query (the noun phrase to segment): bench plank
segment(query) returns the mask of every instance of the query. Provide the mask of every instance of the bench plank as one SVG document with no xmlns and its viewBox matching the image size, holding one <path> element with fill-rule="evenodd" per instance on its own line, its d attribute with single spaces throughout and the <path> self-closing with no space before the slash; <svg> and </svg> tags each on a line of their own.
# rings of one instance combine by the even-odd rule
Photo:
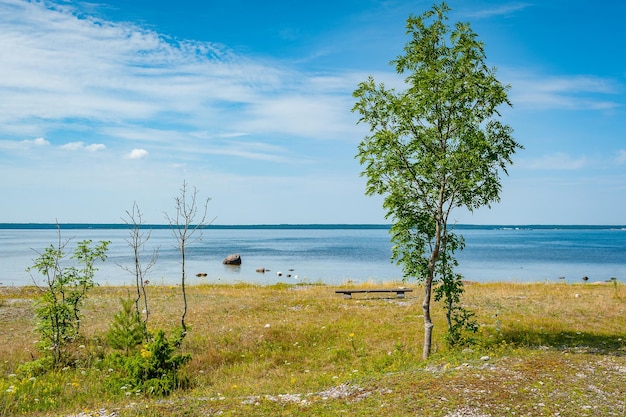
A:
<svg viewBox="0 0 626 417">
<path fill-rule="evenodd" d="M 406 292 L 412 292 L 412 289 L 404 288 L 387 288 L 383 289 L 350 289 L 336 290 L 335 293 L 342 294 L 344 295 L 344 298 L 350 299 L 354 293 L 391 293 L 395 292 L 398 299 L 399 298 L 404 298 Z"/>
</svg>

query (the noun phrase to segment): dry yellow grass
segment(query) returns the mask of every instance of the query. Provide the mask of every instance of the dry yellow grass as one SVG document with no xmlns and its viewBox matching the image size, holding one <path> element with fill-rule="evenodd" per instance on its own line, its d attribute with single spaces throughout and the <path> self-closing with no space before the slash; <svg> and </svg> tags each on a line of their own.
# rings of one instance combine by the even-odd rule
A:
<svg viewBox="0 0 626 417">
<path fill-rule="evenodd" d="M 421 360 L 422 327 L 421 288 L 416 285 L 404 300 L 383 294 L 356 295 L 351 300 L 334 293 L 335 287 L 319 285 L 277 285 L 273 286 L 229 285 L 201 285 L 188 287 L 189 310 L 186 322 L 192 326 L 182 348 L 194 357 L 186 369 L 193 388 L 178 393 L 164 401 L 98 391 L 99 374 L 88 369 L 47 382 L 65 386 L 58 392 L 67 402 L 53 406 L 54 415 L 104 407 L 117 411 L 119 416 L 142 415 L 335 415 L 346 412 L 352 415 L 379 415 L 382 407 L 386 415 L 479 416 L 520 415 L 624 415 L 626 407 L 626 290 L 623 284 L 469 284 L 462 302 L 476 314 L 481 326 L 473 348 L 451 350 L 444 344 L 445 322 L 440 306 L 435 306 L 434 356 L 427 362 Z M 39 355 L 34 346 L 32 297 L 37 293 L 31 288 L 0 288 L 0 379 L 7 387 L 19 364 Z M 133 288 L 101 287 L 92 291 L 84 310 L 83 330 L 90 340 L 101 340 L 113 315 L 120 308 L 118 298 L 133 295 Z M 179 324 L 181 310 L 180 289 L 176 286 L 150 286 L 149 291 L 150 327 L 171 329 Z M 14 398 L 0 391 L 0 414 L 20 408 Z"/>
</svg>

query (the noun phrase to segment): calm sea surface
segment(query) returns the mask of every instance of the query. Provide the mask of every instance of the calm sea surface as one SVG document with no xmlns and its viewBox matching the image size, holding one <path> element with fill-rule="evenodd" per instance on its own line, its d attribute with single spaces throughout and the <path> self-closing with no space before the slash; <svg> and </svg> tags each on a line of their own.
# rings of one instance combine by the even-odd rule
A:
<svg viewBox="0 0 626 417">
<path fill-rule="evenodd" d="M 356 282 L 401 280 L 401 268 L 390 262 L 391 246 L 387 227 L 381 226 L 307 226 L 267 226 L 213 227 L 202 231 L 202 239 L 189 244 L 186 261 L 187 283 L 225 283 L 246 282 L 260 284 L 270 284 L 278 282 L 322 282 L 328 284 L 340 284 L 350 281 Z M 588 276 L 590 281 L 603 281 L 613 277 L 626 282 L 626 227 L 620 226 L 510 226 L 469 226 L 459 225 L 455 231 L 466 238 L 466 248 L 458 256 L 460 265 L 458 270 L 466 279 L 482 282 L 496 281 L 517 282 L 557 281 L 562 276 L 568 282 L 581 282 L 582 276 Z M 12 286 L 31 285 L 34 279 L 41 283 L 41 276 L 30 276 L 25 270 L 46 247 L 57 242 L 56 225 L 0 225 L 0 284 Z M 132 267 L 132 249 L 128 246 L 129 230 L 119 225 L 61 225 L 62 240 L 71 239 L 67 249 L 73 250 L 77 241 L 86 240 L 111 240 L 107 261 L 99 264 L 95 279 L 100 284 L 133 284 L 135 278 L 122 267 Z M 154 226 L 143 256 L 146 263 L 153 250 L 158 248 L 158 261 L 147 276 L 150 281 L 157 284 L 174 284 L 180 281 L 180 256 L 170 229 Z M 244 263 L 238 267 L 223 266 L 221 261 L 232 252 L 240 254 Z M 255 271 L 262 267 L 271 270 L 263 274 Z M 206 273 L 206 277 L 197 278 L 195 273 Z"/>
</svg>

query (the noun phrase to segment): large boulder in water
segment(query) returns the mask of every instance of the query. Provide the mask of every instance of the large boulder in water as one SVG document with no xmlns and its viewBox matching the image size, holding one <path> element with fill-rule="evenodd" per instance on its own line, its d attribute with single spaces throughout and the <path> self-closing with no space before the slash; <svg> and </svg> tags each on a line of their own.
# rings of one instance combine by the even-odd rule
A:
<svg viewBox="0 0 626 417">
<path fill-rule="evenodd" d="M 223 261 L 223 264 L 228 265 L 241 265 L 242 262 L 241 257 L 239 254 L 230 254 L 232 255 L 228 255 Z"/>
</svg>

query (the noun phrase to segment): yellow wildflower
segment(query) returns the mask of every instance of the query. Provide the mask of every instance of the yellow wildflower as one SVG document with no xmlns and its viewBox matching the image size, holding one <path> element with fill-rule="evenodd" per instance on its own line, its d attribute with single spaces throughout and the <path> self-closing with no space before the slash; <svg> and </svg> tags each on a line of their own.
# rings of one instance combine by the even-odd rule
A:
<svg viewBox="0 0 626 417">
<path fill-rule="evenodd" d="M 149 351 L 147 348 L 148 347 L 144 345 L 140 353 L 143 358 L 149 358 L 151 355 L 150 349 Z"/>
</svg>

